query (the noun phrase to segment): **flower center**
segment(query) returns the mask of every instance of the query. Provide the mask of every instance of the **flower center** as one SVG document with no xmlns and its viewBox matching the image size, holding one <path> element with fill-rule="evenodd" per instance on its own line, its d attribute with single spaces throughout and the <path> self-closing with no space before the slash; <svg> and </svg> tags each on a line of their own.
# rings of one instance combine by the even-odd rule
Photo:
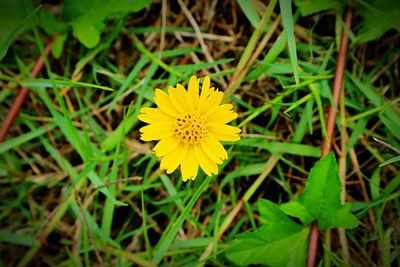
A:
<svg viewBox="0 0 400 267">
<path fill-rule="evenodd" d="M 184 113 L 177 117 L 174 131 L 179 140 L 185 143 L 191 144 L 195 144 L 200 142 L 204 138 L 207 133 L 206 122 L 203 117 L 199 116 L 198 114 L 192 113 Z"/>
</svg>

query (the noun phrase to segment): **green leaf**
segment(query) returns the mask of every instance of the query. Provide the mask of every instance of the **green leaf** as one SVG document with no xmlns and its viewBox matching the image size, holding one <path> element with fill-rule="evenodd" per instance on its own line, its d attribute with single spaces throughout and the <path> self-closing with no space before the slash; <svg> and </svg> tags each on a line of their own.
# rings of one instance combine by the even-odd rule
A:
<svg viewBox="0 0 400 267">
<path fill-rule="evenodd" d="M 84 45 L 89 48 L 95 47 L 99 42 L 101 33 L 104 27 L 104 22 L 106 18 L 113 14 L 123 15 L 132 12 L 137 12 L 147 6 L 153 1 L 150 0 L 66 0 L 64 6 L 64 15 L 70 22 L 73 29 L 73 35 Z"/>
<path fill-rule="evenodd" d="M 47 35 L 51 35 L 55 33 L 61 33 L 65 31 L 66 26 L 63 22 L 56 19 L 54 15 L 47 10 L 45 9 L 41 9 L 38 13 L 37 17 L 39 26 L 43 28 Z"/>
<path fill-rule="evenodd" d="M 336 227 L 351 228 L 357 226 L 358 220 L 354 215 L 350 213 L 347 206 L 342 206 L 340 198 L 341 190 L 341 182 L 338 172 L 338 168 L 334 154 L 332 152 L 317 162 L 311 170 L 310 174 L 307 180 L 305 190 L 298 201 L 306 207 L 310 215 L 314 218 L 318 220 L 318 226 L 320 230 Z"/>
<path fill-rule="evenodd" d="M 341 1 L 333 0 L 317 0 L 319 1 L 311 0 L 296 0 L 295 3 L 299 8 L 302 15 L 302 16 L 306 16 L 326 10 L 331 9 L 337 9 L 341 7 L 340 2 Z"/>
<path fill-rule="evenodd" d="M 313 220 L 314 218 L 309 213 L 306 207 L 299 202 L 297 201 L 290 201 L 292 202 L 285 203 L 280 206 L 280 209 L 286 213 L 288 215 L 295 217 L 299 219 L 304 223 L 306 224 L 310 224 Z"/>
<path fill-rule="evenodd" d="M 286 237 L 296 232 L 300 231 L 302 227 L 293 221 L 274 203 L 264 199 L 258 200 L 258 209 L 260 213 L 260 221 L 264 223 L 273 234 L 266 236 L 265 239 L 270 242 L 276 240 Z"/>
<path fill-rule="evenodd" d="M 400 1 L 384 0 L 376 0 L 369 4 L 364 1 L 359 1 L 360 5 L 366 8 L 362 14 L 363 20 L 361 24 L 362 25 L 357 37 L 357 42 L 362 43 L 378 39 L 380 37 L 389 30 L 394 29 L 400 31 Z"/>
<path fill-rule="evenodd" d="M 93 48 L 97 45 L 100 40 L 100 33 L 101 35 L 100 29 L 95 26 L 89 22 L 87 22 L 84 20 L 77 20 L 73 22 L 72 21 L 71 25 L 73 29 L 73 35 L 84 45 L 88 48 Z"/>
<path fill-rule="evenodd" d="M 26 30 L 31 24 L 31 14 L 33 14 L 27 0 L 2 0 L 0 3 L 0 62 L 6 54 L 9 47 L 16 38 L 20 34 Z"/>
<path fill-rule="evenodd" d="M 67 37 L 67 35 L 65 34 L 61 35 L 56 36 L 53 42 L 52 48 L 51 50 L 54 57 L 54 58 L 59 59 L 62 53 L 65 41 Z"/>
<path fill-rule="evenodd" d="M 294 222 L 283 212 L 279 208 L 276 204 L 266 200 L 260 200 L 258 204 L 262 219 L 266 223 L 258 230 L 250 233 L 246 233 L 239 235 L 234 244 L 227 252 L 226 256 L 231 261 L 238 265 L 262 264 L 270 266 L 305 266 L 306 252 L 309 228 L 304 228 Z"/>
</svg>

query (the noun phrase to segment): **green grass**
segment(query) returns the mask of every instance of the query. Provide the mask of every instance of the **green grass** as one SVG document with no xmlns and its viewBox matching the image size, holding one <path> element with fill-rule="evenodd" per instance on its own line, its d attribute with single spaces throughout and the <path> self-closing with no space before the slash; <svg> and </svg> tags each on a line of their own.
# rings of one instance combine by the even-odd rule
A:
<svg viewBox="0 0 400 267">
<path fill-rule="evenodd" d="M 340 6 L 305 17 L 300 13 L 303 8 L 282 0 L 254 6 L 245 1 L 218 1 L 216 6 L 206 7 L 190 1 L 189 8 L 203 33 L 212 33 L 216 39 L 203 38 L 214 61 L 207 61 L 196 37 L 181 37 L 180 32 L 195 32 L 184 14 L 167 3 L 166 45 L 160 50 L 161 26 L 161 2 L 150 4 L 151 11 L 109 16 L 102 31 L 100 44 L 90 50 L 69 33 L 59 58 L 49 56 L 39 78 L 33 78 L 30 72 L 48 38 L 60 33 L 49 34 L 40 24 L 20 35 L 0 62 L 0 122 L 11 108 L 19 86 L 29 87 L 29 94 L 7 137 L 0 146 L 0 266 L 29 266 L 33 265 L 74 266 L 110 265 L 115 266 L 232 266 L 225 254 L 240 233 L 258 230 L 261 225 L 257 204 L 259 199 L 267 199 L 279 205 L 296 198 L 303 192 L 305 179 L 320 156 L 322 140 L 326 135 L 327 110 L 332 101 L 330 93 L 337 58 L 338 34 L 334 25 L 343 25 Z M 338 158 L 344 157 L 346 180 L 346 199 L 351 205 L 351 211 L 362 221 L 358 227 L 345 232 L 352 257 L 349 265 L 397 266 L 399 262 L 400 168 L 397 151 L 372 139 L 376 138 L 400 149 L 400 123 L 398 55 L 400 39 L 397 31 L 391 30 L 376 40 L 366 43 L 357 43 L 351 38 L 346 67 L 343 96 L 344 110 L 339 107 L 333 149 Z M 208 177 L 201 171 L 195 181 L 183 182 L 178 171 L 169 175 L 159 170 L 159 160 L 151 151 L 154 144 L 141 142 L 139 130 L 143 125 L 137 118 L 140 108 L 154 106 L 153 93 L 155 88 L 163 89 L 178 82 L 186 86 L 191 75 L 210 76 L 213 85 L 226 92 L 225 101 L 232 103 L 239 116 L 232 124 L 242 128 L 241 140 L 235 143 L 224 143 L 230 157 L 219 167 L 219 175 Z M 321 234 L 320 260 L 327 266 L 346 265 L 336 230 L 332 230 L 332 243 Z M 362 15 L 364 5 L 380 15 L 383 11 L 366 4 L 354 7 L 356 14 Z M 277 26 L 268 42 L 262 43 L 276 19 Z M 351 29 L 353 37 L 358 35 L 361 23 Z M 207 7 L 215 10 L 215 16 L 208 20 Z M 218 36 L 231 36 L 229 42 Z"/>
</svg>

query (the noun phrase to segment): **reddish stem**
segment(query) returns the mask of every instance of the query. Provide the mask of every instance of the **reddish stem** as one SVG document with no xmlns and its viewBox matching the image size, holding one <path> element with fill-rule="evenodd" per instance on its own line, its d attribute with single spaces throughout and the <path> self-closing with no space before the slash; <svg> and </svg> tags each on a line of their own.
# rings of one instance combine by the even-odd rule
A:
<svg viewBox="0 0 400 267">
<path fill-rule="evenodd" d="M 342 34 L 338 57 L 333 84 L 332 92 L 333 98 L 335 105 L 330 105 L 328 114 L 327 127 L 327 137 L 323 141 L 321 157 L 326 156 L 331 150 L 334 134 L 337 112 L 334 108 L 339 106 L 339 102 L 341 90 L 343 86 L 344 74 L 347 55 L 349 41 L 348 36 L 346 29 L 342 30 Z M 311 233 L 310 231 L 308 250 L 307 263 L 307 267 L 314 267 L 316 264 L 317 255 L 318 251 L 318 243 L 319 235 L 318 226 L 316 222 L 314 222 L 311 227 Z M 352 11 L 349 7 L 346 12 L 344 21 L 347 27 L 347 29 L 351 29 Z"/>
<path fill-rule="evenodd" d="M 327 131 L 328 137 L 323 140 L 322 153 L 321 158 L 328 154 L 331 150 L 334 134 L 337 112 L 335 108 L 339 106 L 339 102 L 341 90 L 343 84 L 345 67 L 347 55 L 348 45 L 348 35 L 345 29 L 342 32 L 342 36 L 340 45 L 338 58 L 333 83 L 332 94 L 335 105 L 336 106 L 330 105 L 328 115 L 327 127 Z M 352 10 L 350 8 L 346 10 L 345 19 L 345 23 L 348 29 L 351 29 Z"/>
<path fill-rule="evenodd" d="M 27 88 L 22 88 L 15 99 L 13 104 L 6 117 L 2 126 L 1 125 L 0 134 L 0 142 L 3 142 L 20 110 L 29 91 L 29 89 Z M 40 55 L 31 73 L 34 78 L 38 76 L 42 69 L 44 65 L 44 60 L 42 55 Z M 51 50 L 51 41 L 49 41 L 46 46 L 45 51 L 46 56 L 48 56 Z"/>
</svg>

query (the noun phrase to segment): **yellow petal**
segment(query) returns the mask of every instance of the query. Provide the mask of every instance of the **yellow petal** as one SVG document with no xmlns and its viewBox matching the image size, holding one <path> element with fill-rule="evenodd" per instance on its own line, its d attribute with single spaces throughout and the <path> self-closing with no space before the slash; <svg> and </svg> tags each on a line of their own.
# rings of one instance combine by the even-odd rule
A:
<svg viewBox="0 0 400 267">
<path fill-rule="evenodd" d="M 164 139 L 161 139 L 153 149 L 155 152 L 156 156 L 161 157 L 162 157 L 173 151 L 178 145 L 180 141 L 177 139 L 175 135 L 172 136 Z"/>
<path fill-rule="evenodd" d="M 165 113 L 171 116 L 176 117 L 179 115 L 178 111 L 176 110 L 170 102 L 169 99 L 168 94 L 159 89 L 156 89 L 155 91 L 155 95 L 154 100 L 158 107 Z"/>
<path fill-rule="evenodd" d="M 151 124 L 153 125 L 149 125 L 142 127 L 139 131 L 142 133 L 141 138 L 144 141 L 148 141 L 159 140 L 170 137 L 174 134 L 171 126 L 169 125 L 165 125 L 167 126 L 156 124 Z"/>
<path fill-rule="evenodd" d="M 229 122 L 237 118 L 237 113 L 232 110 L 232 105 L 228 104 L 223 104 L 225 105 L 218 106 L 215 110 L 215 112 L 210 112 L 210 113 L 207 119 L 209 122 L 209 124 L 220 123 L 220 124 L 224 124 Z"/>
<path fill-rule="evenodd" d="M 193 145 L 195 155 L 198 163 L 205 173 L 209 176 L 211 176 L 213 173 L 216 174 L 218 173 L 218 168 L 216 163 L 214 162 L 208 157 L 206 155 L 203 151 L 200 145 L 196 144 L 197 145 Z"/>
<path fill-rule="evenodd" d="M 188 98 L 191 110 L 197 110 L 197 106 L 199 101 L 199 80 L 195 77 L 197 76 L 192 76 L 189 81 L 188 88 Z"/>
<path fill-rule="evenodd" d="M 236 141 L 240 140 L 240 136 L 237 134 L 241 132 L 242 131 L 238 128 L 233 126 L 222 124 L 216 124 L 212 125 L 208 126 L 209 135 L 211 135 L 216 139 L 220 141 Z"/>
<path fill-rule="evenodd" d="M 210 95 L 201 105 L 200 110 L 200 114 L 205 114 L 206 118 L 208 116 L 209 112 L 216 108 L 220 103 L 222 100 L 224 95 L 222 92 L 218 91 L 215 91 L 210 94 Z"/>
<path fill-rule="evenodd" d="M 138 115 L 138 119 L 142 121 L 150 124 L 158 122 L 168 122 L 173 123 L 175 120 L 176 119 L 166 114 L 159 109 L 157 108 L 141 108 L 139 112 L 143 114 Z"/>
<path fill-rule="evenodd" d="M 201 92 L 200 99 L 203 101 L 214 91 L 213 88 L 210 88 L 210 77 L 206 75 L 203 81 L 202 90 Z"/>
<path fill-rule="evenodd" d="M 169 97 L 170 101 L 179 113 L 184 113 L 185 111 L 185 107 L 182 103 L 186 101 L 186 93 L 185 89 L 183 93 L 181 89 L 175 88 L 170 86 L 168 90 L 169 94 Z"/>
<path fill-rule="evenodd" d="M 223 160 L 224 160 L 228 158 L 228 155 L 222 144 L 216 139 L 211 135 L 209 134 L 205 139 L 206 143 L 211 146 L 213 147 L 213 148 L 217 153 L 219 157 Z"/>
<path fill-rule="evenodd" d="M 190 100 L 188 94 L 188 93 L 185 88 L 182 85 L 178 84 L 176 85 L 176 89 L 177 95 L 176 93 L 176 98 L 179 102 L 180 106 L 186 111 L 189 112 L 193 111 L 191 108 L 190 104 Z"/>
<path fill-rule="evenodd" d="M 161 162 L 160 168 L 163 170 L 165 169 L 168 174 L 172 173 L 182 162 L 183 160 L 186 156 L 188 148 L 188 144 L 183 144 L 181 141 L 176 148 L 168 154 L 164 156 Z"/>
<path fill-rule="evenodd" d="M 181 166 L 182 177 L 183 181 L 188 181 L 186 180 L 190 179 L 194 180 L 197 175 L 198 171 L 198 167 L 199 163 L 197 161 L 194 151 L 193 146 L 189 146 L 186 156 L 183 160 Z"/>
</svg>

